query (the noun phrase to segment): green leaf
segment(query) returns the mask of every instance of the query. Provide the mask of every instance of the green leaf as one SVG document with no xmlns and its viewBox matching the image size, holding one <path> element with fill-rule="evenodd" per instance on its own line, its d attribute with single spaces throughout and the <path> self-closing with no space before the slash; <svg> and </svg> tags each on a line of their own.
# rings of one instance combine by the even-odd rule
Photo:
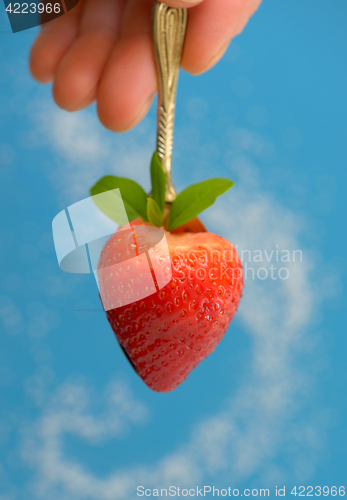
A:
<svg viewBox="0 0 347 500">
<path fill-rule="evenodd" d="M 147 216 L 150 223 L 155 226 L 159 227 L 163 226 L 163 215 L 155 200 L 152 198 L 148 197 L 147 202 Z"/>
<path fill-rule="evenodd" d="M 165 204 L 166 176 L 163 169 L 157 152 L 154 152 L 152 157 L 150 170 L 151 174 L 152 192 L 152 196 L 162 213 L 164 212 Z"/>
<path fill-rule="evenodd" d="M 131 179 L 113 176 L 109 175 L 102 178 L 89 190 L 92 196 L 114 189 L 119 189 L 124 205 L 129 222 L 139 217 L 145 222 L 148 222 L 147 213 L 147 195 L 141 186 Z M 103 197 L 92 198 L 100 209 L 113 220 L 122 225 L 120 219 L 119 211 L 116 203 L 113 207 L 108 198 L 107 202 Z"/>
<path fill-rule="evenodd" d="M 234 185 L 233 181 L 223 178 L 214 178 L 192 185 L 180 193 L 172 203 L 169 218 L 169 225 L 168 230 L 170 231 L 186 223 L 195 217 L 214 203 L 216 198 L 224 193 Z"/>
</svg>

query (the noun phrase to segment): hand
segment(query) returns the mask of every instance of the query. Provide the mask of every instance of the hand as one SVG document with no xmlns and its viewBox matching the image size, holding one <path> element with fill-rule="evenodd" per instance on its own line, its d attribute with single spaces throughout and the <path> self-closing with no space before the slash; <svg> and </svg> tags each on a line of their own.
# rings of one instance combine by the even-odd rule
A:
<svg viewBox="0 0 347 500">
<path fill-rule="evenodd" d="M 61 108 L 70 111 L 75 111 L 85 108 L 96 100 L 99 118 L 105 127 L 116 132 L 122 132 L 136 125 L 145 115 L 149 109 L 156 90 L 156 76 L 152 50 L 151 29 L 151 14 L 154 0 L 80 0 L 79 4 L 67 14 L 42 26 L 42 31 L 32 46 L 30 65 L 32 75 L 41 83 L 53 82 L 53 95 L 56 102 Z M 249 18 L 259 6 L 261 0 L 167 0 L 166 3 L 172 7 L 190 7 L 186 37 L 182 60 L 183 69 L 193 74 L 199 74 L 209 69 L 222 57 L 231 39 L 242 31 Z"/>
</svg>

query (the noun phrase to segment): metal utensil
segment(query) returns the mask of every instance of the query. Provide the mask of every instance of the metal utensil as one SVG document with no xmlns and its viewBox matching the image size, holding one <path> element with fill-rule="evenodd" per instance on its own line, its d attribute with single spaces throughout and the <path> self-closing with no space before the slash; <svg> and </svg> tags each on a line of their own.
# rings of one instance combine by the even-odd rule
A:
<svg viewBox="0 0 347 500">
<path fill-rule="evenodd" d="M 160 2 L 156 2 L 153 9 L 152 25 L 154 48 L 155 48 L 158 83 L 158 111 L 157 134 L 157 151 L 167 178 L 165 199 L 167 203 L 171 203 L 176 197 L 176 192 L 171 179 L 171 166 L 173 142 L 175 108 L 178 76 L 187 22 L 187 9 L 179 9 L 171 8 Z"/>
</svg>

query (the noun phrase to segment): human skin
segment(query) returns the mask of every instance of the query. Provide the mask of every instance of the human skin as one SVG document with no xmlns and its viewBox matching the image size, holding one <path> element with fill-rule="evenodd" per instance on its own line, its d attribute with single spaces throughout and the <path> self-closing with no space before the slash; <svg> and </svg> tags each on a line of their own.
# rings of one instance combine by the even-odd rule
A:
<svg viewBox="0 0 347 500">
<path fill-rule="evenodd" d="M 57 105 L 68 111 L 76 111 L 87 107 L 96 100 L 99 119 L 105 127 L 115 132 L 123 132 L 133 127 L 145 116 L 149 109 L 156 91 L 156 77 L 151 36 L 151 14 L 154 0 L 80 0 L 79 4 L 67 14 L 42 26 L 42 30 L 36 39 L 31 50 L 30 67 L 33 77 L 41 83 L 53 83 L 53 96 Z M 189 7 L 187 32 L 182 58 L 182 68 L 193 75 L 197 75 L 206 71 L 216 64 L 225 52 L 231 39 L 241 32 L 262 0 L 168 0 L 164 2 L 173 7 Z"/>
</svg>

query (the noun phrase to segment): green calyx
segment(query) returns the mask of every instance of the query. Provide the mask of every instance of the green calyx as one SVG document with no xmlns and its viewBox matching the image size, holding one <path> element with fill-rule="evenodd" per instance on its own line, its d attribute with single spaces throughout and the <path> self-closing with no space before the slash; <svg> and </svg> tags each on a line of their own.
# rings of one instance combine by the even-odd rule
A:
<svg viewBox="0 0 347 500">
<path fill-rule="evenodd" d="M 106 176 L 100 179 L 90 190 L 91 195 L 94 196 L 118 188 L 120 192 L 129 222 L 139 217 L 145 222 L 150 222 L 153 226 L 164 227 L 169 231 L 177 228 L 190 221 L 214 203 L 217 197 L 223 194 L 234 185 L 233 181 L 223 178 L 214 178 L 192 185 L 181 192 L 168 207 L 168 213 L 164 214 L 166 205 L 165 200 L 166 177 L 157 152 L 155 152 L 152 157 L 150 170 L 152 186 L 151 196 L 147 195 L 141 186 L 132 180 L 114 176 Z M 103 203 L 101 196 L 93 199 L 99 208 L 114 221 L 121 224 L 109 203 Z"/>
</svg>

